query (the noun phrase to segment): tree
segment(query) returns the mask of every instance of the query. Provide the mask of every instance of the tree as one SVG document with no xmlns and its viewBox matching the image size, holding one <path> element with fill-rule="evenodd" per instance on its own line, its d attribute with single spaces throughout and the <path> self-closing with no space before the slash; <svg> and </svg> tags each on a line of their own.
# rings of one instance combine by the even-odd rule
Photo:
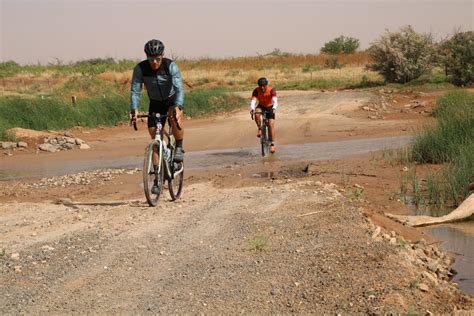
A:
<svg viewBox="0 0 474 316">
<path fill-rule="evenodd" d="M 441 43 L 439 47 L 439 51 L 441 62 L 445 67 L 448 78 L 449 81 L 458 86 L 469 85 L 474 83 L 474 31 L 469 31 L 467 32 L 458 32 L 449 39 Z"/>
<path fill-rule="evenodd" d="M 427 70 L 431 67 L 435 58 L 435 50 L 431 34 L 420 34 L 415 32 L 411 26 L 406 26 L 401 28 L 400 32 L 390 32 L 388 31 L 372 44 L 368 51 L 371 62 L 366 68 L 375 71 L 382 75 L 388 82 L 399 83 L 405 83 L 418 78 Z"/>
<path fill-rule="evenodd" d="M 344 53 L 348 54 L 353 53 L 357 50 L 360 44 L 358 39 L 357 39 L 350 37 L 346 37 L 342 35 L 333 40 L 326 43 L 324 45 L 321 49 L 321 52 L 333 54 Z"/>
</svg>

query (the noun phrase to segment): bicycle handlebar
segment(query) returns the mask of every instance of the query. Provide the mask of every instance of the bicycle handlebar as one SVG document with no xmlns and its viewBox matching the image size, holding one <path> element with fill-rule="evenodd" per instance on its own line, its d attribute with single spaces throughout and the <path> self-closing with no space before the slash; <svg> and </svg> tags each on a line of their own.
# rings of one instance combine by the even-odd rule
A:
<svg viewBox="0 0 474 316">
<path fill-rule="evenodd" d="M 146 118 L 153 117 L 158 120 L 162 118 L 168 117 L 170 115 L 166 114 L 152 113 L 151 115 L 149 114 L 138 114 L 137 113 L 136 118 Z M 131 120 L 131 122 L 135 131 L 139 131 L 138 130 L 136 119 L 135 121 Z M 181 127 L 178 121 L 176 119 L 176 125 L 179 131 L 180 129 L 181 131 Z M 174 117 L 176 116 L 174 115 L 173 115 Z M 157 115 L 158 114 L 160 115 Z"/>
</svg>

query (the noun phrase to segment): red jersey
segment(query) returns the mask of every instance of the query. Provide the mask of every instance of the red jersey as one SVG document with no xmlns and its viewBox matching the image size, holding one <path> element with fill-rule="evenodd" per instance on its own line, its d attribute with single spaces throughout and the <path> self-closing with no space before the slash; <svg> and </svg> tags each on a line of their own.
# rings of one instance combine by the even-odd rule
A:
<svg viewBox="0 0 474 316">
<path fill-rule="evenodd" d="M 266 92 L 262 92 L 262 91 L 259 87 L 255 88 L 252 94 L 252 98 L 254 98 L 258 101 L 258 105 L 262 106 L 267 108 L 272 106 L 273 104 L 272 98 L 277 96 L 276 91 L 275 89 L 269 86 L 267 86 Z"/>
</svg>

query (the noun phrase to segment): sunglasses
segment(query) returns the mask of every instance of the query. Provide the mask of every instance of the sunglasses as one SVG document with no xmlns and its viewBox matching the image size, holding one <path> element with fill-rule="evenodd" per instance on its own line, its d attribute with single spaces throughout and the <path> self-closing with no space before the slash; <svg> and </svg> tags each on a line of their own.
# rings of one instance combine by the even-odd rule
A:
<svg viewBox="0 0 474 316">
<path fill-rule="evenodd" d="M 162 56 L 157 56 L 159 57 L 147 57 L 147 60 L 151 62 L 155 61 L 160 62 L 162 58 Z"/>
</svg>

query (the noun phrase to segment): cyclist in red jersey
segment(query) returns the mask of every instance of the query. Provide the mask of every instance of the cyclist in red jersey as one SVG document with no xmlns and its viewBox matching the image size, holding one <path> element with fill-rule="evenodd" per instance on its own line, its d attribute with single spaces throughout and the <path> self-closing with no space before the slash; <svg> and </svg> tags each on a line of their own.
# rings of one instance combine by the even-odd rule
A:
<svg viewBox="0 0 474 316">
<path fill-rule="evenodd" d="M 276 151 L 275 140 L 275 112 L 278 106 L 277 94 L 275 89 L 269 86 L 267 78 L 263 77 L 258 80 L 258 86 L 253 91 L 250 104 L 250 112 L 252 119 L 255 117 L 255 121 L 257 125 L 258 129 L 257 137 L 261 136 L 260 124 L 261 126 L 262 115 L 254 115 L 266 111 L 269 119 L 269 136 L 271 144 L 270 148 L 270 152 L 273 153 Z"/>
</svg>

